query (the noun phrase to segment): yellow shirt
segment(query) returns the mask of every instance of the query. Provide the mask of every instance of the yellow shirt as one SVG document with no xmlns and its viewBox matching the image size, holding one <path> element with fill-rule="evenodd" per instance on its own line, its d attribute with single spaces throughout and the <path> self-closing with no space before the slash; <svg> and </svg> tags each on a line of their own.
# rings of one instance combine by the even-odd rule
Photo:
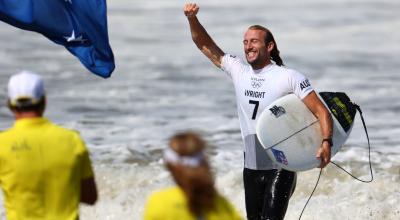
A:
<svg viewBox="0 0 400 220">
<path fill-rule="evenodd" d="M 17 120 L 13 127 L 6 131 L 0 133 L 0 184 L 4 193 L 5 199 L 5 207 L 8 220 L 28 220 L 32 219 L 49 220 L 75 220 L 79 218 L 80 186 L 81 180 L 94 176 L 87 150 L 82 140 L 77 132 L 65 129 L 52 123 L 48 120 L 44 118 L 33 118 L 31 119 L 23 119 Z"/>
<path fill-rule="evenodd" d="M 233 206 L 222 196 L 218 195 L 216 199 L 216 209 L 205 214 L 204 218 L 197 218 L 191 214 L 188 208 L 187 200 L 185 196 L 183 191 L 178 187 L 172 187 L 153 193 L 149 198 L 146 205 L 144 215 L 144 220 L 212 220 L 238 220 L 242 219 Z"/>
</svg>

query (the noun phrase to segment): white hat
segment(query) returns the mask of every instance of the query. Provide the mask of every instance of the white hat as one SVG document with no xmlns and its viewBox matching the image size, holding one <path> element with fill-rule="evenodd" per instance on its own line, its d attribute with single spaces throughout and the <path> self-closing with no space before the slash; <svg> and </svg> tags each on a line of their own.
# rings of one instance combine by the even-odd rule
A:
<svg viewBox="0 0 400 220">
<path fill-rule="evenodd" d="M 44 83 L 42 77 L 34 73 L 27 71 L 23 71 L 19 73 L 12 76 L 9 81 L 8 86 L 8 96 L 11 106 L 17 106 L 23 103 L 18 103 L 20 99 L 25 99 L 24 104 L 34 104 L 38 103 L 45 94 L 44 87 Z M 28 100 L 28 102 L 25 101 Z"/>
</svg>

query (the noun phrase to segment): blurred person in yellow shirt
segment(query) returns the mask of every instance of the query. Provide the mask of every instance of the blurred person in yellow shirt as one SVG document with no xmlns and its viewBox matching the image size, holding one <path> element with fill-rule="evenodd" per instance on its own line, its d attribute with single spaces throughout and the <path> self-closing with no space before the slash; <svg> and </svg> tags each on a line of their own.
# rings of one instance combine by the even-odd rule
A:
<svg viewBox="0 0 400 220">
<path fill-rule="evenodd" d="M 206 144 L 197 134 L 186 132 L 173 136 L 170 140 L 169 147 L 164 152 L 164 159 L 167 168 L 171 173 L 174 180 L 177 186 L 170 187 L 153 193 L 148 199 L 145 209 L 144 220 L 237 220 L 242 219 L 233 206 L 222 196 L 217 191 L 214 186 L 214 180 L 208 163 L 203 152 Z"/>
<path fill-rule="evenodd" d="M 0 133 L 0 184 L 5 197 L 5 207 L 8 220 L 22 219 L 59 220 L 79 220 L 79 203 L 81 202 L 93 205 L 97 199 L 97 191 L 92 168 L 87 149 L 78 132 L 66 129 L 54 124 L 42 116 L 45 110 L 46 102 L 43 79 L 38 75 L 28 71 L 24 71 L 11 77 L 8 84 L 8 105 L 15 117 L 15 123 L 13 127 Z"/>
</svg>

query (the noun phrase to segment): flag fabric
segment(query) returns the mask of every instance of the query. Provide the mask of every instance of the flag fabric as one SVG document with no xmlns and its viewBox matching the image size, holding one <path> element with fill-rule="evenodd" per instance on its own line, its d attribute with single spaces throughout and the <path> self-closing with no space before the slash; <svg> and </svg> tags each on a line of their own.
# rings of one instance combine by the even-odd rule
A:
<svg viewBox="0 0 400 220">
<path fill-rule="evenodd" d="M 52 41 L 63 46 L 79 59 L 85 67 L 95 74 L 105 78 L 110 76 L 115 67 L 114 56 L 109 43 L 107 24 L 107 11 L 106 0 L 0 0 L 0 20 L 19 28 L 40 33 Z"/>
</svg>

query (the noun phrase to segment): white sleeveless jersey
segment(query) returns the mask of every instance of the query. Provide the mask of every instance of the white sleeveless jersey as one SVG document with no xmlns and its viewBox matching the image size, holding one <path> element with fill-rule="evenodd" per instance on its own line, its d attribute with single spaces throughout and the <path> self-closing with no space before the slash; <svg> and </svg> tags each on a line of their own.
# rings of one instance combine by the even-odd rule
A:
<svg viewBox="0 0 400 220">
<path fill-rule="evenodd" d="M 232 79 L 235 89 L 238 113 L 240 124 L 242 137 L 244 142 L 244 164 L 246 168 L 257 170 L 277 169 L 278 167 L 269 158 L 263 147 L 258 141 L 255 130 L 256 124 L 258 117 L 267 106 L 277 99 L 288 94 L 293 93 L 302 99 L 308 95 L 313 89 L 309 81 L 305 76 L 294 70 L 271 64 L 259 70 L 253 70 L 251 66 L 245 61 L 229 54 L 225 54 L 222 60 L 221 68 Z"/>
</svg>

